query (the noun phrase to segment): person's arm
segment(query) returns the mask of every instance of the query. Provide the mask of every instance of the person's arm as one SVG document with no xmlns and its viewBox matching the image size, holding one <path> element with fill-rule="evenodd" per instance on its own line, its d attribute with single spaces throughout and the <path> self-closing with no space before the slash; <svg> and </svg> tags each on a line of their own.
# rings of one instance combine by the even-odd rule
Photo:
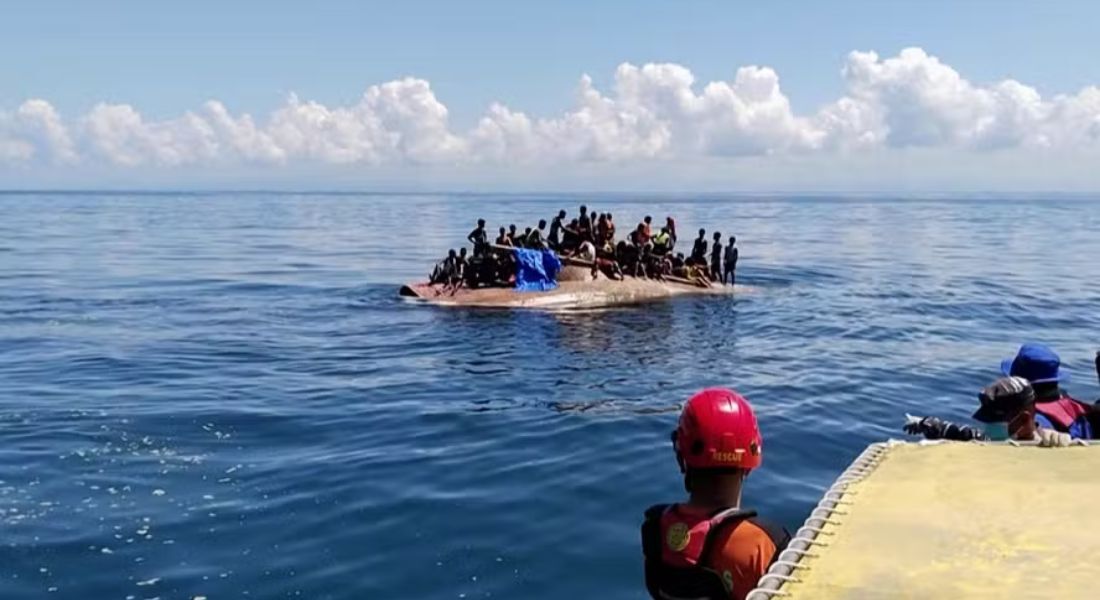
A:
<svg viewBox="0 0 1100 600">
<path fill-rule="evenodd" d="M 921 435 L 927 439 L 934 440 L 942 439 L 956 441 L 969 441 L 974 440 L 983 441 L 987 439 L 984 432 L 972 426 L 960 425 L 934 417 L 914 417 L 907 414 L 907 422 L 903 429 L 907 433 L 914 435 Z"/>
</svg>

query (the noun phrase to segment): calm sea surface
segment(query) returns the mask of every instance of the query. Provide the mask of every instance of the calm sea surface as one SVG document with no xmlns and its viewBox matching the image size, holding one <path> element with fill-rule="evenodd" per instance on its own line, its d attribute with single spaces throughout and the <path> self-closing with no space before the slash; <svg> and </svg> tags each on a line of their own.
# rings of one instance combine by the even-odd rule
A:
<svg viewBox="0 0 1100 600">
<path fill-rule="evenodd" d="M 1098 395 L 1090 358 L 1100 339 L 1100 203 L 1062 198 L 888 200 L 811 198 L 575 197 L 306 195 L 7 195 L 0 204 L 0 599 L 225 598 L 643 598 L 637 526 L 647 504 L 678 499 L 682 490 L 668 440 L 678 402 L 705 385 L 735 386 L 756 405 L 766 442 L 764 466 L 749 479 L 745 503 L 793 528 L 800 523 L 825 488 L 866 444 L 899 434 L 905 411 L 966 419 L 978 390 L 1023 340 L 1054 344 L 1075 377 L 1068 388 L 1088 400 Z M 754 288 L 731 298 L 684 299 L 628 309 L 580 313 L 481 311 L 433 308 L 398 299 L 398 284 L 423 278 L 439 255 L 461 242 L 477 217 L 522 227 L 583 202 L 600 212 L 612 211 L 622 233 L 645 214 L 677 216 L 684 245 L 700 225 L 740 237 L 740 280 Z"/>
</svg>

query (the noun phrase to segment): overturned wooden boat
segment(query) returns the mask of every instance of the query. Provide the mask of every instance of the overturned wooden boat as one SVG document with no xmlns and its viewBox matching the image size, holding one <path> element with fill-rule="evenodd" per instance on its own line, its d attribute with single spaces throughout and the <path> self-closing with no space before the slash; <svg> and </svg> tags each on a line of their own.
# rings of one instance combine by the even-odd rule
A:
<svg viewBox="0 0 1100 600">
<path fill-rule="evenodd" d="M 504 287 L 489 287 L 474 289 L 444 286 L 440 284 L 416 283 L 401 286 L 400 296 L 420 299 L 438 305 L 495 308 L 556 308 L 579 309 L 629 305 L 688 295 L 727 295 L 733 293 L 735 287 L 671 277 L 660 280 L 626 277 L 620 280 L 609 279 L 600 273 L 593 277 L 590 262 L 567 259 L 558 277 L 557 288 L 546 291 L 521 291 Z"/>
</svg>

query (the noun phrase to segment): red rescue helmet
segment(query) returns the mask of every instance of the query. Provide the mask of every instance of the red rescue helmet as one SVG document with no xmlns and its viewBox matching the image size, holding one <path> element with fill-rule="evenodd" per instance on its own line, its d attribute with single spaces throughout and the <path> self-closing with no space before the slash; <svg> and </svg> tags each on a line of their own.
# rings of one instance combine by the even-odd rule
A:
<svg viewBox="0 0 1100 600">
<path fill-rule="evenodd" d="M 762 460 L 762 439 L 754 413 L 748 401 L 738 393 L 724 388 L 708 388 L 697 393 L 688 400 L 682 411 L 677 429 L 672 434 L 673 446 L 682 470 L 687 468 L 700 469 L 731 468 L 749 470 L 759 467 Z"/>
</svg>

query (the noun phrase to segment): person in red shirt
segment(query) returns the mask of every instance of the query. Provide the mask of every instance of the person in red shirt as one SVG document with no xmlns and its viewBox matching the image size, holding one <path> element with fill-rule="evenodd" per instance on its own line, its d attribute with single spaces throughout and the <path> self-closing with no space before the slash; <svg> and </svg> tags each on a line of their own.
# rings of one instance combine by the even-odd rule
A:
<svg viewBox="0 0 1100 600">
<path fill-rule="evenodd" d="M 742 600 L 790 541 L 790 534 L 783 528 L 758 517 L 755 512 L 741 507 L 742 486 L 747 475 L 762 463 L 762 440 L 754 413 L 747 400 L 732 390 L 710 387 L 692 396 L 684 406 L 677 429 L 672 434 L 673 446 L 689 497 L 686 503 L 656 505 L 647 510 L 642 532 L 646 587 L 653 599 Z"/>
</svg>

